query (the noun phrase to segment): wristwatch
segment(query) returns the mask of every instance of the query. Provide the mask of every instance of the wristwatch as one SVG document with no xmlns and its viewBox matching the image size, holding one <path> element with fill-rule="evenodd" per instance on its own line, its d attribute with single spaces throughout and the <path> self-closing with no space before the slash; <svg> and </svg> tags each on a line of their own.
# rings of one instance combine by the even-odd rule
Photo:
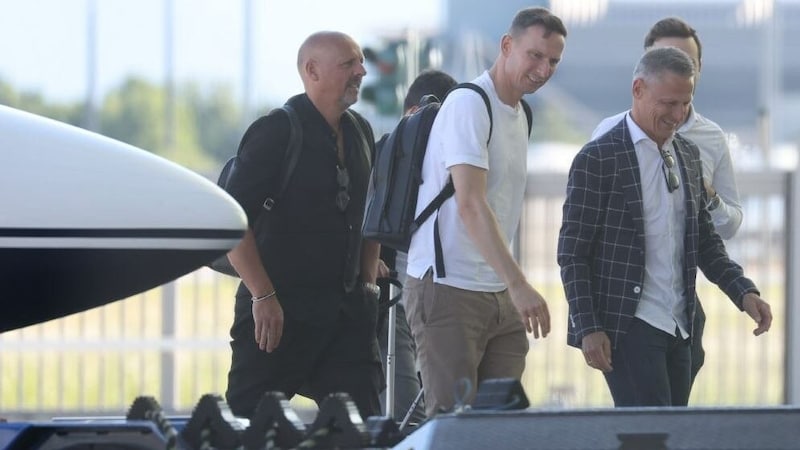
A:
<svg viewBox="0 0 800 450">
<path fill-rule="evenodd" d="M 707 211 L 712 211 L 716 209 L 720 206 L 721 202 L 721 200 L 718 194 L 715 194 L 708 203 L 706 207 Z"/>
<path fill-rule="evenodd" d="M 370 293 L 377 298 L 378 297 L 380 296 L 380 291 L 381 291 L 380 287 L 376 284 L 367 282 L 362 282 L 362 286 L 365 292 L 369 292 Z"/>
</svg>

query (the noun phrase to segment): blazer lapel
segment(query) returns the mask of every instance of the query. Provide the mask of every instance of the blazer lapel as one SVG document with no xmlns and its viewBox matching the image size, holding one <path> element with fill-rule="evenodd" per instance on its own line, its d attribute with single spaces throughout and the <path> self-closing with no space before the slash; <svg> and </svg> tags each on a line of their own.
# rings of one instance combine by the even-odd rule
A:
<svg viewBox="0 0 800 450">
<path fill-rule="evenodd" d="M 696 217 L 698 209 L 697 203 L 695 199 L 700 198 L 700 193 L 699 189 L 704 189 L 704 186 L 699 186 L 693 181 L 700 178 L 695 164 L 695 160 L 678 136 L 673 137 L 673 148 L 675 151 L 682 177 L 682 181 L 684 185 L 684 195 L 687 220 L 687 226 L 689 225 L 688 221 L 691 218 Z"/>
<path fill-rule="evenodd" d="M 698 257 L 698 241 L 699 237 L 698 214 L 698 199 L 702 198 L 702 189 L 704 189 L 702 182 L 701 164 L 699 158 L 699 154 L 695 155 L 687 148 L 687 144 L 682 137 L 676 134 L 673 139 L 673 145 L 682 177 L 684 197 L 684 206 L 686 211 L 684 245 L 684 276 L 687 282 L 687 292 L 691 294 L 686 296 L 688 320 L 692 327 L 690 335 L 694 336 L 694 317 L 696 313 L 696 296 L 695 292 Z"/>
<path fill-rule="evenodd" d="M 702 180 L 702 175 L 699 169 L 700 166 L 699 155 L 694 157 L 680 136 L 676 135 L 673 140 L 673 148 L 675 151 L 682 178 L 684 197 L 684 205 L 686 213 L 685 220 L 685 238 L 684 242 L 687 267 L 692 267 L 696 266 L 697 239 L 699 235 L 699 231 L 697 219 L 699 210 L 698 199 L 702 198 L 702 181 L 698 182 L 697 180 Z"/>
<path fill-rule="evenodd" d="M 626 120 L 623 119 L 616 127 L 613 134 L 618 172 L 624 197 L 631 214 L 637 234 L 644 249 L 644 230 L 642 197 L 640 172 L 634 146 L 629 133 Z"/>
</svg>

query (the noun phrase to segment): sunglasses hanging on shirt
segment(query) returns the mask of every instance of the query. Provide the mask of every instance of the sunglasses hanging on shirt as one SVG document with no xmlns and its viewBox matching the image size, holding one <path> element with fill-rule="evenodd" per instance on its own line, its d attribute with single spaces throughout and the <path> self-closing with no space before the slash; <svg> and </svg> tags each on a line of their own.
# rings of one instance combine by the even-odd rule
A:
<svg viewBox="0 0 800 450">
<path fill-rule="evenodd" d="M 675 169 L 676 165 L 674 157 L 668 150 L 660 149 L 660 154 L 663 160 L 662 171 L 664 175 L 668 190 L 671 194 L 680 187 L 680 181 Z"/>
<path fill-rule="evenodd" d="M 336 166 L 337 174 L 337 180 L 338 190 L 335 201 L 338 208 L 341 212 L 345 211 L 349 203 L 350 198 L 349 193 L 349 176 L 346 168 L 342 168 L 338 165 Z"/>
</svg>

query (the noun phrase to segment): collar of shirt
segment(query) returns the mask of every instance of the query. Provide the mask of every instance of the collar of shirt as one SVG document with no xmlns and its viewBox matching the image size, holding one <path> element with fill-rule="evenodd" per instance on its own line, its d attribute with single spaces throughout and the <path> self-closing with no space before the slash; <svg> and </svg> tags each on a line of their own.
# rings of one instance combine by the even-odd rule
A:
<svg viewBox="0 0 800 450">
<path fill-rule="evenodd" d="M 693 107 L 693 105 L 691 105 L 688 112 L 686 121 L 678 128 L 677 132 L 684 133 L 691 129 L 695 124 L 697 120 L 697 116 Z"/>
<path fill-rule="evenodd" d="M 646 140 L 652 143 L 654 148 L 658 146 L 635 122 L 630 115 L 630 113 L 627 113 L 625 118 L 633 144 L 635 145 L 639 144 L 642 140 Z M 664 148 L 669 150 L 671 146 L 674 135 L 664 142 Z"/>
</svg>

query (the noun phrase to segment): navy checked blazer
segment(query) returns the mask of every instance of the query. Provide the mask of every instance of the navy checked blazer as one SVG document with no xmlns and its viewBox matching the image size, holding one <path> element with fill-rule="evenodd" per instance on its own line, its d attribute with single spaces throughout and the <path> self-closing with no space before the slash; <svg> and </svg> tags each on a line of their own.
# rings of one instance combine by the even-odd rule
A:
<svg viewBox="0 0 800 450">
<path fill-rule="evenodd" d="M 615 349 L 620 336 L 626 333 L 636 310 L 643 287 L 645 255 L 645 240 L 640 172 L 634 146 L 624 118 L 609 132 L 584 146 L 574 159 L 569 174 L 557 252 L 558 262 L 569 308 L 568 329 L 568 345 L 579 347 L 584 336 L 597 331 L 606 331 Z M 677 146 L 676 157 L 681 170 L 685 196 L 684 281 L 688 323 L 693 324 L 696 295 L 695 291 L 697 268 L 701 269 L 708 280 L 714 283 L 742 310 L 742 297 L 749 292 L 758 292 L 753 282 L 744 276 L 742 268 L 729 258 L 722 241 L 715 231 L 709 214 L 704 207 L 707 202 L 698 147 L 690 141 L 677 134 L 674 139 Z"/>
</svg>

